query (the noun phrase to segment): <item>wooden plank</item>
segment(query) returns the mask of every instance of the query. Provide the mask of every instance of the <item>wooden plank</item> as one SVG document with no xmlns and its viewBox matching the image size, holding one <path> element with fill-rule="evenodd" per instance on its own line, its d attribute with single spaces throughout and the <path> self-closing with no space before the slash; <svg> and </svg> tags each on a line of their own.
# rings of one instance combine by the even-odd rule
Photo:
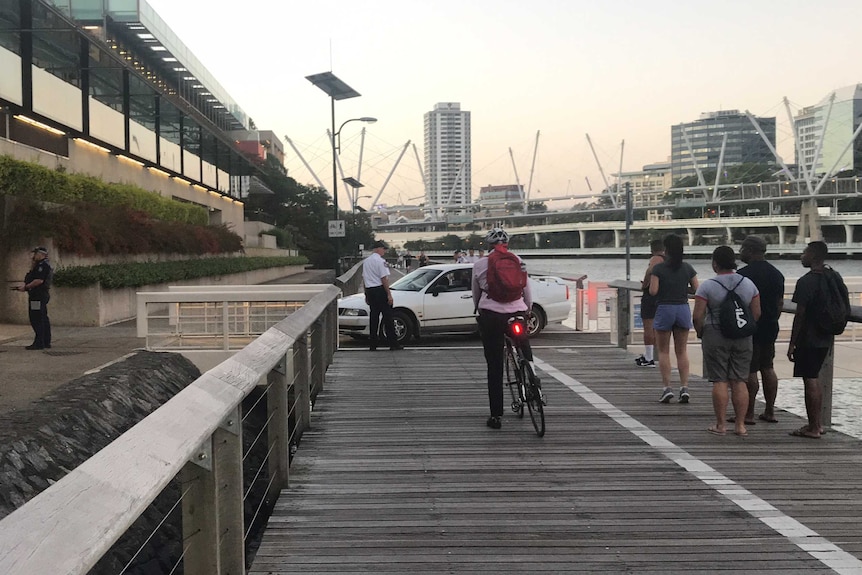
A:
<svg viewBox="0 0 862 575">
<path fill-rule="evenodd" d="M 410 348 L 402 352 L 338 352 L 314 411 L 311 431 L 306 433 L 291 470 L 291 487 L 281 493 L 250 573 L 367 572 L 383 573 L 534 572 L 681 573 L 734 571 L 766 573 L 833 573 L 827 566 L 650 446 L 546 373 L 542 382 L 549 399 L 546 437 L 537 439 L 528 420 L 507 412 L 499 432 L 484 427 L 488 411 L 484 358 L 475 341 L 460 348 L 432 349 Z M 658 370 L 634 367 L 634 356 L 584 337 L 586 348 L 578 348 L 579 334 L 554 332 L 537 340 L 536 355 L 704 463 L 854 556 L 862 558 L 862 452 L 859 440 L 832 433 L 820 442 L 799 440 L 786 433 L 802 422 L 790 414 L 780 413 L 780 424 L 752 426 L 749 438 L 711 436 L 704 431 L 713 420 L 709 383 L 695 379 L 691 382 L 692 404 L 658 404 L 661 387 Z"/>
</svg>

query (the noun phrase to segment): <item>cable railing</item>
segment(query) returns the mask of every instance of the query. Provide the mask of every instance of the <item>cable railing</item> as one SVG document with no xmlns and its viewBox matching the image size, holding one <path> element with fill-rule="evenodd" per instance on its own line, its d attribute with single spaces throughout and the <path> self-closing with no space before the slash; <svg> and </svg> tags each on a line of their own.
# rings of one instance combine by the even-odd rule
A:
<svg viewBox="0 0 862 575">
<path fill-rule="evenodd" d="M 134 572 L 146 565 L 150 572 L 214 575 L 245 572 L 247 555 L 277 496 L 277 492 L 288 485 L 291 459 L 310 424 L 310 413 L 337 345 L 337 286 L 323 286 L 300 308 L 270 328 L 230 358 L 209 370 L 154 412 L 67 475 L 0 521 L 0 573 L 6 575 L 112 573 Z"/>
<path fill-rule="evenodd" d="M 607 285 L 617 290 L 617 295 L 612 304 L 613 316 L 611 320 L 611 339 L 614 344 L 626 350 L 631 341 L 633 333 L 633 320 L 634 300 L 642 290 L 641 281 L 614 280 Z M 818 377 L 823 396 L 822 421 L 825 428 L 832 427 L 832 418 L 833 378 L 835 363 L 835 345 L 829 350 Z M 847 328 L 844 335 L 836 338 L 838 342 L 857 340 L 857 330 L 862 322 L 862 305 L 851 305 L 851 312 Z M 782 318 L 795 314 L 797 305 L 789 299 L 783 299 Z M 862 297 L 858 294 L 851 294 L 851 303 Z"/>
</svg>

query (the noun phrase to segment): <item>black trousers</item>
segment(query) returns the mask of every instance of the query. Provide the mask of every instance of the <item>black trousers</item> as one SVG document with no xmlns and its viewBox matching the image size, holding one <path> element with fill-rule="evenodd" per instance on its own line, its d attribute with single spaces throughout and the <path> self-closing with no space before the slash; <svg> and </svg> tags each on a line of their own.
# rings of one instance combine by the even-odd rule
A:
<svg viewBox="0 0 862 575">
<path fill-rule="evenodd" d="M 396 335 L 393 318 L 393 308 L 388 302 L 385 288 L 380 286 L 365 289 L 365 293 L 366 301 L 370 307 L 369 328 L 371 346 L 378 346 L 378 335 L 380 323 L 380 317 L 382 314 L 386 336 L 390 346 L 397 345 Z"/>
<path fill-rule="evenodd" d="M 29 311 L 29 318 L 31 326 L 34 332 L 34 338 L 33 345 L 37 347 L 49 347 L 51 344 L 51 329 L 47 306 L 50 297 L 47 296 L 41 299 L 28 301 Z"/>
<path fill-rule="evenodd" d="M 503 374 L 505 357 L 504 342 L 504 335 L 508 327 L 509 318 L 516 314 L 503 314 L 487 310 L 479 309 L 478 323 L 487 366 L 487 382 L 490 412 L 491 416 L 498 417 L 503 415 Z M 532 360 L 532 355 L 529 339 L 525 335 L 521 345 L 527 360 Z M 519 313 L 525 315 L 526 311 Z"/>
</svg>

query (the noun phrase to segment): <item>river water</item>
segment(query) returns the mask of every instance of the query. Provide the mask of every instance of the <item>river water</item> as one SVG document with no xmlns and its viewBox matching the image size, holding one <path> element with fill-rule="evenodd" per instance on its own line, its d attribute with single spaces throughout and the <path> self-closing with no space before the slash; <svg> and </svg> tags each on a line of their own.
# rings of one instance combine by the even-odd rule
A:
<svg viewBox="0 0 862 575">
<path fill-rule="evenodd" d="M 836 345 L 836 369 L 849 376 L 835 378 L 833 382 L 833 429 L 862 439 L 862 352 L 862 344 L 850 341 L 839 341 Z M 606 282 L 625 278 L 626 266 L 623 258 L 574 258 L 525 258 L 528 270 L 546 272 L 566 278 L 576 278 L 586 274 L 585 288 L 590 282 Z M 776 407 L 805 418 L 803 387 L 801 379 L 788 377 L 780 379 Z M 862 293 L 862 260 L 838 260 L 829 264 L 844 277 L 851 292 Z M 807 271 L 798 260 L 770 260 L 785 276 L 785 292 L 788 298 L 792 294 L 796 279 Z M 688 259 L 702 280 L 714 276 L 709 259 Z M 642 258 L 630 260 L 631 279 L 640 280 L 648 262 Z M 782 354 L 787 347 L 780 342 L 777 346 L 776 367 L 780 376 L 782 371 L 789 373 L 787 365 L 780 369 L 779 362 L 788 363 Z M 858 294 L 853 303 L 860 303 Z M 763 411 L 761 402 L 757 411 Z M 861 377 L 850 377 L 855 373 Z M 762 401 L 762 393 L 757 397 Z"/>
</svg>

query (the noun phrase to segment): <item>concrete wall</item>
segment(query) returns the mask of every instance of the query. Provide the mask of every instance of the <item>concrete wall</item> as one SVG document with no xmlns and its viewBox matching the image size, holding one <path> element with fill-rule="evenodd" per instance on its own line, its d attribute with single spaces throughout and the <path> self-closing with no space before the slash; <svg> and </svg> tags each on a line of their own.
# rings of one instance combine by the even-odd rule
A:
<svg viewBox="0 0 862 575">
<path fill-rule="evenodd" d="M 277 242 L 275 236 L 261 233 L 272 229 L 276 226 L 263 222 L 257 221 L 244 221 L 244 248 L 254 247 L 258 248 L 277 249 Z"/>
</svg>

